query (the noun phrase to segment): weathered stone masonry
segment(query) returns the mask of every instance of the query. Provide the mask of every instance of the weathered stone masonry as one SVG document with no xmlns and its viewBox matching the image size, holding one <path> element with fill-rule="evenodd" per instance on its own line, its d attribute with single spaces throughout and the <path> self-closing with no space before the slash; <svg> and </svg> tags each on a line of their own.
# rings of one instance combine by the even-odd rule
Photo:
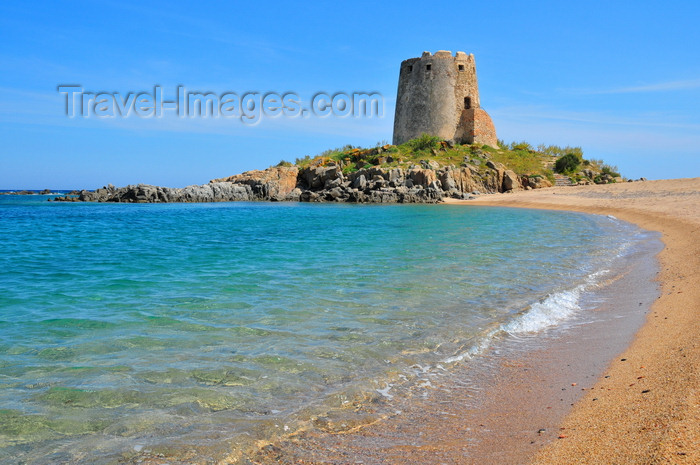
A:
<svg viewBox="0 0 700 465">
<path fill-rule="evenodd" d="M 393 144 L 400 144 L 426 133 L 451 141 L 462 143 L 472 143 L 497 147 L 497 138 L 495 128 L 489 115 L 481 108 L 474 56 L 460 51 L 453 56 L 450 51 L 438 51 L 433 55 L 429 52 L 423 52 L 422 57 L 409 59 L 402 62 L 400 72 L 394 125 Z"/>
</svg>

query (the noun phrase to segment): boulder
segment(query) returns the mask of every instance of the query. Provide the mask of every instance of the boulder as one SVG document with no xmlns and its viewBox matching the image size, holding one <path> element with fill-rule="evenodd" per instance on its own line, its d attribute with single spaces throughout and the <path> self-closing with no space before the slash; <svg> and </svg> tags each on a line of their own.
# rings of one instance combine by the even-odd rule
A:
<svg viewBox="0 0 700 465">
<path fill-rule="evenodd" d="M 318 202 L 323 201 L 321 197 L 318 193 L 306 190 L 302 192 L 300 196 L 299 201 L 304 202 Z"/>
<path fill-rule="evenodd" d="M 376 167 L 372 167 L 367 170 L 368 175 L 368 179 L 373 179 L 376 177 L 380 177 L 386 180 L 388 180 L 388 172 L 383 169 L 383 168 L 374 166 Z"/>
<path fill-rule="evenodd" d="M 325 199 L 331 201 L 338 201 L 342 200 L 346 196 L 345 195 L 344 191 L 340 188 L 338 187 L 334 187 L 334 188 L 327 191 L 325 195 Z"/>
<path fill-rule="evenodd" d="M 391 182 L 399 183 L 403 183 L 404 181 L 404 174 L 402 169 L 400 168 L 393 168 L 395 169 L 391 169 L 388 173 L 388 180 Z"/>
<path fill-rule="evenodd" d="M 443 189 L 448 192 L 452 191 L 456 191 L 456 184 L 452 175 L 452 170 L 446 170 L 439 173 L 439 179 L 441 183 Z"/>
<path fill-rule="evenodd" d="M 434 170 L 428 169 L 411 169 L 408 174 L 408 178 L 410 178 L 414 185 L 419 185 L 424 187 L 428 187 L 431 183 L 437 180 L 436 174 Z"/>
<path fill-rule="evenodd" d="M 455 189 L 461 192 L 470 192 L 477 189 L 484 189 L 475 179 L 472 174 L 473 174 L 471 167 L 463 167 L 452 171 L 451 170 L 450 174 L 454 183 Z M 478 173 L 478 170 L 475 171 Z"/>
<path fill-rule="evenodd" d="M 359 176 L 355 177 L 352 183 L 352 187 L 355 189 L 363 190 L 365 189 L 367 185 L 367 181 L 363 173 Z"/>
<path fill-rule="evenodd" d="M 276 198 L 284 198 L 296 187 L 299 171 L 297 167 L 278 166 L 269 168 L 265 170 L 258 170 L 248 171 L 241 174 L 223 178 L 211 180 L 210 183 L 217 183 L 226 182 L 238 184 L 245 184 L 252 187 L 259 186 L 253 190 L 263 199 Z"/>
<path fill-rule="evenodd" d="M 301 187 L 307 189 L 315 190 L 323 188 L 326 182 L 338 178 L 343 178 L 341 168 L 335 164 L 330 166 L 310 166 L 303 169 L 298 173 L 297 184 Z"/>
<path fill-rule="evenodd" d="M 504 192 L 516 189 L 520 187 L 520 181 L 518 177 L 514 171 L 510 170 L 504 170 L 502 188 Z"/>
<path fill-rule="evenodd" d="M 324 185 L 324 189 L 326 190 L 330 190 L 340 186 L 343 184 L 342 178 L 337 177 L 332 179 L 327 179 Z"/>
<path fill-rule="evenodd" d="M 487 174 L 484 180 L 484 185 L 492 192 L 502 192 L 504 173 L 505 175 L 505 166 L 500 163 L 489 160 L 486 164 L 487 167 L 490 168 L 491 172 Z"/>
<path fill-rule="evenodd" d="M 302 192 L 300 188 L 295 188 L 283 199 L 286 201 L 299 201 Z"/>
</svg>

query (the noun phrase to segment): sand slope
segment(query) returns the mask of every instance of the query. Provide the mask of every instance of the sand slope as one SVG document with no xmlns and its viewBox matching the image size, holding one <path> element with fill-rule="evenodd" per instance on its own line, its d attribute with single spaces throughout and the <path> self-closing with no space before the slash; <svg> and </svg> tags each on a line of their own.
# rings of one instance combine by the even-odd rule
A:
<svg viewBox="0 0 700 465">
<path fill-rule="evenodd" d="M 485 195 L 470 201 L 451 201 L 457 203 L 567 210 L 613 215 L 647 229 L 661 232 L 665 248 L 660 254 L 662 295 L 653 306 L 647 321 L 630 347 L 612 362 L 605 375 L 574 408 L 561 426 L 561 438 L 543 448 L 534 459 L 535 464 L 644 464 L 659 463 L 700 464 L 700 286 L 700 178 L 555 188 L 504 194 Z"/>
</svg>

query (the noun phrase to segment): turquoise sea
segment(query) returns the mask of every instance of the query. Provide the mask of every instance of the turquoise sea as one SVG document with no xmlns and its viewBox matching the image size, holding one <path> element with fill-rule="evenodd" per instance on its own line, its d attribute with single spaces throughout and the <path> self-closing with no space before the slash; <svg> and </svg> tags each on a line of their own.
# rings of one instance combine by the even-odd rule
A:
<svg viewBox="0 0 700 465">
<path fill-rule="evenodd" d="M 392 403 L 397 384 L 417 383 L 425 373 L 468 363 L 506 334 L 535 334 L 562 325 L 582 311 L 581 298 L 616 269 L 616 262 L 651 239 L 649 234 L 614 218 L 573 213 L 450 205 L 349 205 L 279 203 L 145 204 L 50 203 L 36 196 L 0 196 L 0 464 L 115 463 L 141 454 L 207 448 L 234 456 L 251 444 L 307 427 L 316 414 L 366 402 Z"/>
</svg>

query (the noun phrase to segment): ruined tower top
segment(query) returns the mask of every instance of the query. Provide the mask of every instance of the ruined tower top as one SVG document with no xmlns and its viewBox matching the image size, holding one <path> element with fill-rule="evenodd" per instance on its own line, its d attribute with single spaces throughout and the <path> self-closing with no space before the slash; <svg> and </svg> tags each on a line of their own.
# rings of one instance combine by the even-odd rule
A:
<svg viewBox="0 0 700 465">
<path fill-rule="evenodd" d="M 473 143 L 497 147 L 496 133 L 489 115 L 481 108 L 474 56 L 460 51 L 453 56 L 450 51 L 439 50 L 434 54 L 424 51 L 421 57 L 404 60 L 401 64 L 395 114 L 393 144 L 400 144 L 426 133 L 459 143 Z"/>
</svg>

